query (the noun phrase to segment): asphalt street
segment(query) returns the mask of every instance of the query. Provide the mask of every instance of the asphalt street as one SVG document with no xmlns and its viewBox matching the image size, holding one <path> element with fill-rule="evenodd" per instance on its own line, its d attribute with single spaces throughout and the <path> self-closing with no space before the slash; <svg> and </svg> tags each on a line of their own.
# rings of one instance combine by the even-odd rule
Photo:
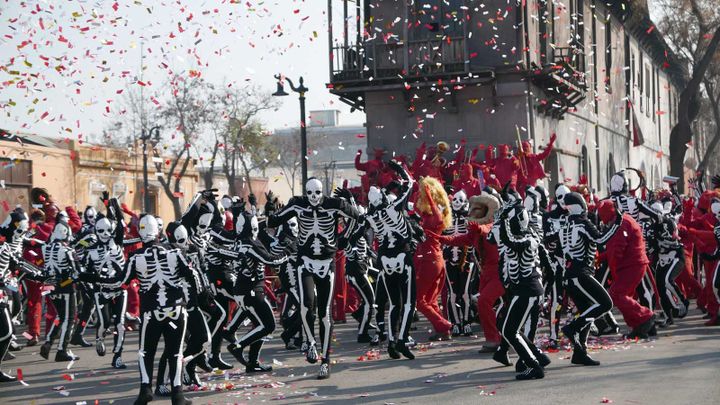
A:
<svg viewBox="0 0 720 405">
<path fill-rule="evenodd" d="M 355 342 L 354 321 L 336 326 L 333 373 L 329 380 L 316 381 L 317 365 L 308 365 L 301 354 L 284 350 L 278 337 L 267 342 L 262 358 L 275 366 L 271 374 L 246 376 L 241 368 L 231 372 L 202 375 L 207 384 L 206 390 L 186 393 L 197 404 L 303 403 L 308 404 L 344 403 L 403 404 L 601 404 L 720 404 L 720 327 L 705 327 L 697 309 L 669 329 L 663 329 L 655 340 L 624 342 L 619 335 L 592 340 L 592 356 L 603 362 L 600 367 L 571 366 L 567 350 L 550 353 L 553 363 L 546 368 L 546 379 L 527 382 L 515 381 L 514 367 L 501 367 L 486 355 L 477 354 L 482 337 L 461 337 L 449 342 L 427 344 L 427 323 L 423 321 L 413 335 L 419 343 L 414 361 L 389 359 L 383 347 L 375 352 Z M 39 357 L 39 345 L 16 352 L 17 358 L 3 363 L 4 371 L 22 370 L 25 384 L 19 382 L 0 385 L 0 404 L 132 404 L 139 384 L 137 357 L 138 332 L 129 332 L 124 358 L 129 369 L 115 370 L 108 366 L 112 356 L 98 357 L 93 348 L 72 350 L 82 358 L 74 363 L 56 363 Z M 540 328 L 538 340 L 542 341 L 548 329 Z M 167 398 L 158 398 L 153 403 L 171 403 Z M 88 329 L 86 337 L 90 340 L 95 330 Z"/>
</svg>

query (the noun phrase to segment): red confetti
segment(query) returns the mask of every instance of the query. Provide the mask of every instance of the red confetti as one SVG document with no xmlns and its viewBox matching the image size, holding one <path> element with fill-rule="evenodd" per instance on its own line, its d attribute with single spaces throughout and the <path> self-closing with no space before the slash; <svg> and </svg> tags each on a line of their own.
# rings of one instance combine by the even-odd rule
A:
<svg viewBox="0 0 720 405">
<path fill-rule="evenodd" d="M 17 379 L 20 381 L 24 380 L 23 379 L 23 374 L 22 369 L 18 368 L 17 371 Z"/>
<path fill-rule="evenodd" d="M 68 381 L 72 381 L 73 379 L 74 378 L 70 375 L 68 374 L 64 374 L 63 373 L 62 378 Z"/>
</svg>

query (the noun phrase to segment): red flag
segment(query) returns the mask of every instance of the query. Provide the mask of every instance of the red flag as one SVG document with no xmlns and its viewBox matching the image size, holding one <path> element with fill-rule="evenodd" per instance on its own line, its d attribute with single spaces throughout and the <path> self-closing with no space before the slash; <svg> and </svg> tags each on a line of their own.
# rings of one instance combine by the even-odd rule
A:
<svg viewBox="0 0 720 405">
<path fill-rule="evenodd" d="M 629 100 L 628 105 L 632 112 L 632 126 L 633 146 L 636 147 L 644 144 L 644 137 L 641 130 L 635 111 L 633 104 Z"/>
</svg>

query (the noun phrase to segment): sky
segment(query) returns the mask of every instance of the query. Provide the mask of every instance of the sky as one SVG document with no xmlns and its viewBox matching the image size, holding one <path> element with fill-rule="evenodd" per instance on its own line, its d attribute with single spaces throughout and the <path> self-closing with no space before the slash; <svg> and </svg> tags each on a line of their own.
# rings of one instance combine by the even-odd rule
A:
<svg viewBox="0 0 720 405">
<path fill-rule="evenodd" d="M 0 0 L 0 128 L 48 136 L 81 140 L 100 133 L 122 114 L 121 100 L 127 87 L 142 87 L 148 108 L 160 108 L 167 99 L 165 83 L 172 73 L 191 78 L 197 75 L 217 85 L 238 87 L 253 84 L 273 92 L 275 88 L 274 74 L 282 72 L 293 80 L 303 75 L 307 88 L 307 110 L 340 109 L 342 124 L 358 124 L 364 122 L 364 113 L 353 112 L 325 89 L 328 78 L 327 2 L 323 0 L 190 0 L 172 1 L 150 0 L 27 0 Z M 299 108 L 297 97 L 284 97 L 280 109 L 264 113 L 260 118 L 269 129 L 299 126 Z"/>
</svg>

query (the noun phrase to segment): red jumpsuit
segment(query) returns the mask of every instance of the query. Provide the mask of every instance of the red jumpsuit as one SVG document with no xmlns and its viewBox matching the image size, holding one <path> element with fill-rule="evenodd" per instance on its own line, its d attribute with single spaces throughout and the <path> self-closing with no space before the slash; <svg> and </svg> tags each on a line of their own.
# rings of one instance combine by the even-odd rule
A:
<svg viewBox="0 0 720 405">
<path fill-rule="evenodd" d="M 685 262 L 684 271 L 681 272 L 676 281 L 686 297 L 699 299 L 702 295 L 702 287 L 694 275 L 694 265 L 693 261 L 694 247 L 693 237 L 689 234 L 688 227 L 692 224 L 693 199 L 688 199 L 683 204 L 683 213 L 680 219 L 678 228 L 679 234 L 684 250 Z M 698 301 L 698 306 L 705 307 L 700 305 Z"/>
<path fill-rule="evenodd" d="M 459 178 L 454 181 L 452 185 L 454 191 L 464 190 L 468 198 L 477 195 L 479 195 L 482 191 L 479 180 L 473 176 L 473 166 L 470 164 L 461 164 L 459 172 Z"/>
<path fill-rule="evenodd" d="M 368 161 L 364 163 L 359 162 L 363 151 L 359 149 L 355 157 L 355 168 L 366 173 L 361 176 L 361 182 L 364 194 L 366 194 L 370 186 L 377 185 L 380 174 L 383 170 L 385 164 L 382 160 L 382 156 L 386 152 L 382 149 L 375 148 L 374 153 L 374 159 Z"/>
<path fill-rule="evenodd" d="M 690 235 L 694 236 L 696 241 L 695 246 L 698 253 L 705 253 L 709 254 L 713 253 L 716 247 L 716 243 L 712 229 L 717 221 L 712 214 L 708 213 L 698 220 L 693 222 L 693 228 L 689 228 Z M 703 264 L 706 282 L 702 292 L 703 300 L 698 300 L 699 304 L 704 303 L 711 318 L 707 325 L 715 325 L 718 321 L 718 312 L 720 306 L 714 293 L 712 283 L 714 272 L 718 261 L 714 261 L 703 260 Z"/>
<path fill-rule="evenodd" d="M 501 344 L 501 337 L 497 327 L 497 322 L 494 307 L 495 302 L 504 295 L 505 291 L 499 276 L 498 266 L 499 256 L 497 246 L 487 241 L 487 236 L 492 227 L 492 223 L 482 225 L 469 221 L 468 228 L 468 233 L 452 237 L 446 236 L 441 236 L 441 242 L 447 245 L 458 246 L 474 246 L 481 262 L 481 268 L 479 284 L 480 288 L 478 303 L 478 313 L 487 345 L 492 346 Z"/>
<path fill-rule="evenodd" d="M 526 141 L 522 142 L 523 152 L 520 158 L 520 163 L 521 169 L 518 177 L 518 190 L 525 190 L 526 186 L 535 186 L 537 181 L 546 177 L 546 174 L 542 162 L 549 156 L 553 149 L 553 145 L 556 139 L 556 135 L 554 134 L 550 137 L 550 142 L 542 152 L 538 154 L 533 154 L 530 143 Z"/>
<path fill-rule="evenodd" d="M 519 161 L 514 157 L 510 153 L 508 145 L 499 145 L 498 150 L 498 156 L 492 163 L 494 169 L 494 173 L 500 183 L 500 185 L 504 187 L 509 182 L 511 183 L 511 187 L 517 190 L 518 173 L 520 168 Z"/>
<path fill-rule="evenodd" d="M 444 230 L 443 218 L 439 209 L 432 199 L 429 198 L 432 214 L 426 214 L 418 211 L 422 219 L 422 226 L 425 232 L 426 239 L 418 245 L 413 259 L 416 275 L 417 308 L 431 323 L 437 334 L 445 335 L 450 332 L 452 325 L 441 313 L 438 303 L 438 299 L 444 285 L 445 277 L 445 266 L 442 248 L 438 235 Z"/>
<path fill-rule="evenodd" d="M 614 304 L 621 312 L 627 325 L 633 329 L 647 321 L 653 316 L 652 310 L 639 304 L 634 298 L 636 289 L 649 267 L 650 262 L 645 253 L 645 246 L 640 225 L 629 214 L 623 214 L 623 221 L 615 235 L 608 241 L 605 252 L 601 256 L 607 260 L 612 276 L 612 283 L 609 290 L 609 294 Z"/>
</svg>

